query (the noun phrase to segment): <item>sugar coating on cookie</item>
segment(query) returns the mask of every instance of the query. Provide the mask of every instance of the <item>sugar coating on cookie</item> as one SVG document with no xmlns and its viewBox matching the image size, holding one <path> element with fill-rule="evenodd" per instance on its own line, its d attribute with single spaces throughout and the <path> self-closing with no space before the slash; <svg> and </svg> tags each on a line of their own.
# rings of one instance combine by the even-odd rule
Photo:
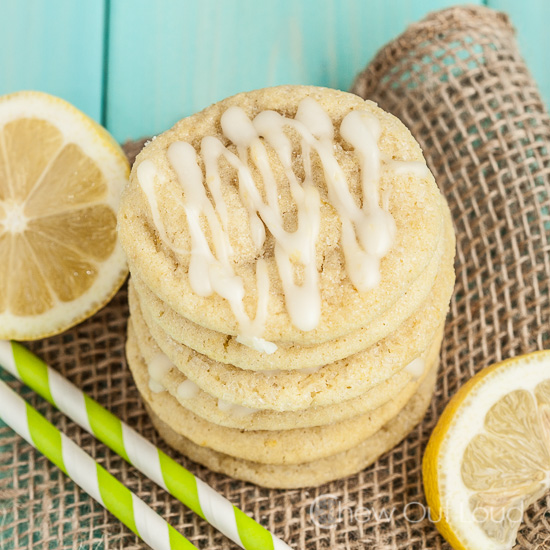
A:
<svg viewBox="0 0 550 550">
<path fill-rule="evenodd" d="M 151 143 L 138 157 L 122 201 L 119 219 L 120 236 L 131 267 L 151 290 L 181 315 L 206 328 L 235 336 L 239 342 L 265 353 L 274 353 L 278 342 L 319 343 L 354 331 L 395 303 L 426 266 L 434 252 L 441 229 L 439 193 L 415 140 L 400 122 L 374 105 L 347 93 L 310 87 L 290 86 L 239 94 L 184 120 Z"/>
</svg>

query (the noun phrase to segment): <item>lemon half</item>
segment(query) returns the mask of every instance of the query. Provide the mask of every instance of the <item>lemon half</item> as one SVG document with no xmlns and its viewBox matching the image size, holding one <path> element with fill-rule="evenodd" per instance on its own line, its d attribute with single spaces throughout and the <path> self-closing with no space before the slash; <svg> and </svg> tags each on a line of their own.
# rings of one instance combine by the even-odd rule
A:
<svg viewBox="0 0 550 550">
<path fill-rule="evenodd" d="M 116 218 L 120 195 L 129 175 L 129 164 L 122 150 L 107 131 L 70 104 L 58 98 L 39 92 L 17 92 L 0 98 L 0 339 L 31 340 L 59 333 L 85 319 L 107 303 L 124 281 L 127 271 L 125 257 L 117 239 Z"/>
<path fill-rule="evenodd" d="M 423 466 L 424 485 L 431 517 L 439 530 L 455 550 L 507 550 L 513 548 L 525 509 L 550 489 L 550 351 L 541 351 L 511 359 L 484 369 L 464 385 L 450 401 L 432 434 L 424 455 Z"/>
</svg>

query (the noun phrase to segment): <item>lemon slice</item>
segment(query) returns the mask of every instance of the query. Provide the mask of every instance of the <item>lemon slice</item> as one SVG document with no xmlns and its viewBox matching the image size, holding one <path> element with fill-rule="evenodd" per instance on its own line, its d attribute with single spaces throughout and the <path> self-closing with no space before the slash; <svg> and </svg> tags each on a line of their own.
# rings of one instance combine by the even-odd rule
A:
<svg viewBox="0 0 550 550">
<path fill-rule="evenodd" d="M 431 518 L 439 530 L 454 549 L 485 550 L 505 550 L 513 547 L 525 509 L 550 489 L 550 351 L 542 351 L 511 359 L 484 369 L 461 388 L 447 406 L 432 434 L 424 455 L 423 467 L 424 485 Z"/>
<path fill-rule="evenodd" d="M 117 239 L 116 218 L 120 194 L 129 174 L 129 165 L 123 152 L 107 131 L 67 102 L 41 92 L 17 92 L 0 98 L 0 338 L 26 340 L 35 339 L 61 332 L 91 315 L 109 301 L 125 279 L 127 272 L 125 258 Z"/>
</svg>

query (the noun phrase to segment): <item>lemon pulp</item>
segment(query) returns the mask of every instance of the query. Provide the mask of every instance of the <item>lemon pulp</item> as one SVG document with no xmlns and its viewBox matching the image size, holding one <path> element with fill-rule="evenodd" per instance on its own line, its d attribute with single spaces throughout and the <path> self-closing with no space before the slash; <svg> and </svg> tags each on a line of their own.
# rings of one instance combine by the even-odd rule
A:
<svg viewBox="0 0 550 550">
<path fill-rule="evenodd" d="M 116 230 L 116 210 L 118 197 L 128 175 L 128 164 L 121 150 L 113 144 L 106 132 L 69 104 L 45 94 L 34 92 L 24 92 L 0 98 L 0 338 L 31 339 L 62 331 L 93 313 L 109 299 L 124 280 L 126 269 L 124 258 L 118 246 Z M 62 123 L 57 125 L 58 118 L 63 118 Z M 3 124 L 2 117 L 9 119 Z"/>
</svg>

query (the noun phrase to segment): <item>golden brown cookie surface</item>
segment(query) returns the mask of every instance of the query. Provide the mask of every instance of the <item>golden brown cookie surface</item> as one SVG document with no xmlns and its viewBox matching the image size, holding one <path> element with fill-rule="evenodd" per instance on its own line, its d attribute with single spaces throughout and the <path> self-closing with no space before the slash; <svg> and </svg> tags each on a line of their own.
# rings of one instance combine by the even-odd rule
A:
<svg viewBox="0 0 550 550">
<path fill-rule="evenodd" d="M 406 128 L 394 117 L 353 95 L 333 90 L 299 86 L 288 86 L 255 91 L 234 96 L 182 121 L 149 144 L 138 157 L 123 198 L 119 218 L 120 237 L 128 256 L 130 267 L 153 292 L 180 314 L 201 326 L 227 334 L 240 335 L 242 328 L 237 321 L 234 307 L 218 293 L 199 288 L 206 277 L 195 277 L 195 286 L 190 280 L 194 255 L 189 253 L 202 238 L 202 246 L 217 254 L 215 224 L 224 225 L 230 251 L 229 266 L 244 289 L 242 308 L 247 319 L 254 319 L 257 311 L 260 279 L 268 286 L 265 318 L 260 335 L 267 341 L 306 344 L 320 343 L 349 333 L 369 323 L 399 299 L 426 267 L 435 251 L 442 224 L 439 190 L 427 170 L 419 147 Z M 240 188 L 240 169 L 234 159 L 238 152 L 238 136 L 231 141 L 222 131 L 222 117 L 232 108 L 240 108 L 250 120 L 268 109 L 293 120 L 304 98 L 314 99 L 330 119 L 334 136 L 330 146 L 313 143 L 310 154 L 294 129 L 285 129 L 293 172 L 301 182 L 309 169 L 311 185 L 318 197 L 319 215 L 314 259 L 320 302 L 320 321 L 310 330 L 300 330 L 288 310 L 289 294 L 281 279 L 282 263 L 277 245 L 280 241 L 270 231 L 269 213 L 256 218 L 248 209 L 249 192 Z M 390 250 L 380 261 L 380 282 L 375 288 L 359 291 L 350 278 L 350 262 L 346 262 L 342 249 L 344 227 L 334 192 L 329 192 L 329 182 L 336 172 L 341 171 L 348 207 L 355 212 L 367 198 L 362 189 L 362 159 L 350 144 L 351 138 L 342 129 L 342 123 L 350 112 L 359 112 L 375 122 L 380 131 L 375 144 L 380 153 L 378 195 L 395 222 L 395 238 Z M 204 138 L 217 139 L 234 157 L 223 156 L 216 165 L 218 185 L 211 184 L 209 200 L 218 192 L 225 207 L 216 209 L 217 222 L 203 210 L 189 222 L 189 189 L 178 175 L 172 147 L 176 143 L 186 144 L 183 150 L 195 160 L 199 179 L 205 175 L 208 153 L 205 149 Z M 258 193 L 268 202 L 267 176 L 260 174 L 261 157 L 269 164 L 275 184 L 275 194 L 283 228 L 290 233 L 299 225 L 297 204 L 290 192 L 291 177 L 283 165 L 284 155 L 265 144 L 247 152 L 251 159 L 248 166 Z M 288 258 L 296 280 L 306 279 L 302 253 Z M 328 148 L 334 162 L 322 161 L 322 152 Z M 259 247 L 257 233 L 264 224 L 265 239 Z M 219 292 L 232 296 L 227 285 Z M 258 265 L 265 266 L 262 278 L 258 273 Z"/>
</svg>

